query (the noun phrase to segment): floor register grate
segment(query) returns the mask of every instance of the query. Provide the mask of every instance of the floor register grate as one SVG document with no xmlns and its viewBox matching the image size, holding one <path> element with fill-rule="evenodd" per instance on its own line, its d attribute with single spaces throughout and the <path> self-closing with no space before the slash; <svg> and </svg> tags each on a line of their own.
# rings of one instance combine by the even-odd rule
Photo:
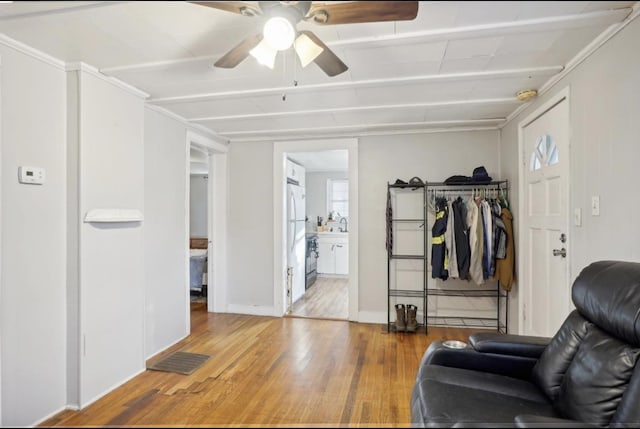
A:
<svg viewBox="0 0 640 429">
<path fill-rule="evenodd" d="M 196 369 L 211 357 L 208 355 L 184 352 L 176 352 L 163 359 L 147 368 L 147 369 L 152 370 L 178 373 L 186 375 L 193 373 Z"/>
</svg>

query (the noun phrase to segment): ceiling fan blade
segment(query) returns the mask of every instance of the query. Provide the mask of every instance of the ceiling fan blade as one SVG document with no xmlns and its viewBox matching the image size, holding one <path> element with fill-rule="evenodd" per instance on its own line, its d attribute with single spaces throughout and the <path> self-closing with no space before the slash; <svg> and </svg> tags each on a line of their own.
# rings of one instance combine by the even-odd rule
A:
<svg viewBox="0 0 640 429">
<path fill-rule="evenodd" d="M 349 68 L 312 32 L 304 30 L 306 31 L 299 31 L 300 34 L 304 34 L 323 50 L 313 61 L 329 76 L 335 76 L 342 73 Z"/>
<path fill-rule="evenodd" d="M 250 36 L 246 38 L 214 63 L 214 66 L 224 68 L 234 68 L 248 56 L 251 50 L 259 44 L 263 38 L 262 34 L 255 34 L 257 35 Z"/>
<path fill-rule="evenodd" d="M 222 10 L 247 16 L 253 16 L 260 15 L 261 11 L 259 7 L 247 2 L 223 1 L 193 1 L 189 3 L 191 3 L 213 8 Z"/>
<path fill-rule="evenodd" d="M 419 1 L 355 1 L 350 3 L 327 2 L 313 2 L 309 13 L 306 15 L 305 20 L 311 20 L 317 24 L 328 25 L 373 22 L 414 20 L 417 15 Z"/>
</svg>

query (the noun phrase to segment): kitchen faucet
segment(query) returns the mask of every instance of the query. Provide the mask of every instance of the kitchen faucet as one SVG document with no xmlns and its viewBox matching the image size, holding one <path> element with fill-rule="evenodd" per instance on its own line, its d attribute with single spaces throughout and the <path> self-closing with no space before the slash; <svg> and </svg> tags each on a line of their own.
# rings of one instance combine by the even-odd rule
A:
<svg viewBox="0 0 640 429">
<path fill-rule="evenodd" d="M 340 231 L 343 232 L 347 232 L 347 218 L 345 217 L 341 217 L 340 222 L 339 220 L 340 226 Z M 342 226 L 343 222 L 344 220 L 344 227 Z"/>
</svg>

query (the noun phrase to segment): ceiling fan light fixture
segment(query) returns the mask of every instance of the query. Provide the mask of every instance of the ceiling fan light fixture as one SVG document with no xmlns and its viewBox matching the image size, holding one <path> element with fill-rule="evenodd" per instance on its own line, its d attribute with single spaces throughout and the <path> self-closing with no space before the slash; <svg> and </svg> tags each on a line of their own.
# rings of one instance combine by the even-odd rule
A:
<svg viewBox="0 0 640 429">
<path fill-rule="evenodd" d="M 278 51 L 274 49 L 263 39 L 260 43 L 250 50 L 250 55 L 254 57 L 259 63 L 273 69 L 275 65 L 275 61 L 276 57 Z"/>
<path fill-rule="evenodd" d="M 295 29 L 289 20 L 283 17 L 277 16 L 272 17 L 265 23 L 263 31 L 264 39 L 272 48 L 278 51 L 282 51 L 291 47 L 294 41 L 295 35 Z"/>
<path fill-rule="evenodd" d="M 294 48 L 300 60 L 302 67 L 306 67 L 309 63 L 313 62 L 324 50 L 321 46 L 318 45 L 305 34 L 301 34 L 295 41 Z"/>
</svg>

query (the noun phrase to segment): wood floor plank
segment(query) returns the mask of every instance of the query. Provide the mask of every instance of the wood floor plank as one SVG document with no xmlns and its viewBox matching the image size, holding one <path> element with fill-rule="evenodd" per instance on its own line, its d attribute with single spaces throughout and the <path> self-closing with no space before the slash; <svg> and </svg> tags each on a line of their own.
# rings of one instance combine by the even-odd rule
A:
<svg viewBox="0 0 640 429">
<path fill-rule="evenodd" d="M 153 426 L 176 427 L 220 426 L 231 427 L 373 427 L 410 427 L 410 397 L 418 365 L 427 346 L 435 339 L 465 339 L 476 330 L 456 328 L 429 328 L 429 333 L 388 333 L 383 325 L 302 318 L 286 318 L 206 313 L 206 304 L 192 303 L 192 335 L 151 359 L 149 365 L 176 351 L 207 354 L 212 357 L 191 375 L 146 371 L 113 391 L 81 411 L 64 411 L 42 423 L 41 427 L 146 427 Z"/>
</svg>

